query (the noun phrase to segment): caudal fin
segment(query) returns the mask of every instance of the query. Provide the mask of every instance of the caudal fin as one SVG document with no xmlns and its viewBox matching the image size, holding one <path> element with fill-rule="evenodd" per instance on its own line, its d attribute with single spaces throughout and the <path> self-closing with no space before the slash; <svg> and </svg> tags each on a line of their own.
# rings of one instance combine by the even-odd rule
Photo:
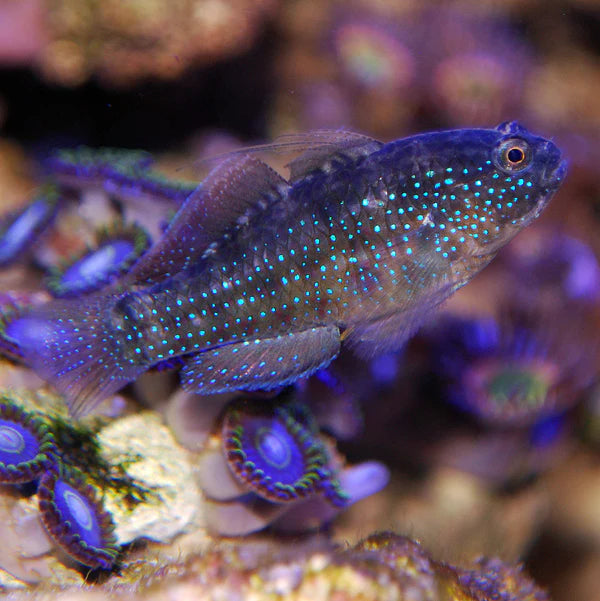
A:
<svg viewBox="0 0 600 601">
<path fill-rule="evenodd" d="M 121 340 L 114 334 L 118 332 L 111 323 L 109 313 L 115 302 L 115 296 L 93 295 L 84 298 L 51 302 L 11 321 L 6 326 L 5 335 L 20 348 L 27 364 L 65 396 L 73 416 L 78 417 L 90 412 L 96 404 L 137 377 L 146 368 L 130 362 L 124 357 L 124 349 Z"/>
</svg>

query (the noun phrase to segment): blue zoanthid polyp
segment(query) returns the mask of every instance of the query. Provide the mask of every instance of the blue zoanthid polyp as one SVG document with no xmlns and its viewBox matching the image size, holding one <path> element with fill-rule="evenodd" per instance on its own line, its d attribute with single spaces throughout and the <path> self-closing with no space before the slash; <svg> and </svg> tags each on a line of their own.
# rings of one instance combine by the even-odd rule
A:
<svg viewBox="0 0 600 601">
<path fill-rule="evenodd" d="M 231 470 L 239 482 L 247 486 L 262 498 L 280 503 L 290 502 L 322 492 L 333 505 L 345 506 L 347 498 L 333 475 L 325 446 L 311 430 L 293 417 L 291 412 L 283 407 L 272 408 L 244 403 L 239 408 L 231 407 L 224 418 L 223 431 L 223 450 Z"/>
<path fill-rule="evenodd" d="M 596 380 L 599 344 L 585 333 L 589 324 L 582 315 L 574 315 L 562 320 L 553 313 L 519 311 L 513 308 L 502 310 L 497 317 L 461 318 L 449 318 L 442 320 L 435 329 L 435 340 L 433 344 L 433 360 L 436 372 L 440 380 L 442 396 L 457 407 L 490 426 L 499 426 L 516 428 L 530 426 L 556 416 L 562 416 L 576 406 Z"/>
<path fill-rule="evenodd" d="M 70 556 L 83 565 L 93 568 L 111 569 L 118 555 L 119 549 L 114 532 L 114 523 L 110 514 L 104 509 L 95 489 L 86 480 L 85 476 L 78 470 L 60 463 L 43 474 L 38 487 L 38 497 L 42 521 L 47 531 L 59 546 Z"/>
<path fill-rule="evenodd" d="M 265 149 L 303 151 L 291 162 L 288 181 L 261 161 L 253 150 L 235 152 L 222 161 L 186 200 L 163 236 L 119 282 L 119 289 L 70 300 L 56 300 L 15 319 L 6 326 L 6 335 L 20 346 L 29 365 L 67 396 L 73 414 L 81 415 L 151 367 L 178 357 L 182 364 L 181 377 L 184 388 L 200 395 L 235 390 L 271 389 L 292 382 L 330 363 L 345 342 L 366 356 L 399 347 L 443 300 L 469 281 L 519 231 L 539 215 L 565 177 L 566 166 L 556 145 L 511 121 L 493 129 L 465 129 L 422 134 L 385 144 L 362 135 L 340 131 L 294 136 Z"/>
<path fill-rule="evenodd" d="M 59 200 L 57 189 L 49 183 L 41 191 L 39 195 L 24 207 L 3 217 L 0 223 L 0 266 L 5 266 L 22 259 L 32 241 L 36 240 L 51 222 L 57 211 Z"/>
<path fill-rule="evenodd" d="M 282 404 L 280 400 L 254 399 L 241 397 L 227 405 L 220 419 L 220 426 L 209 439 L 202 453 L 197 469 L 198 481 L 205 496 L 204 509 L 208 528 L 212 533 L 227 536 L 241 536 L 267 528 L 280 533 L 304 533 L 325 527 L 342 511 L 351 505 L 383 489 L 389 481 L 389 471 L 381 464 L 373 460 L 349 466 L 340 456 L 332 439 L 321 432 L 317 419 L 306 405 L 292 398 Z"/>
<path fill-rule="evenodd" d="M 150 245 L 150 237 L 142 227 L 134 223 L 115 222 L 111 226 L 103 228 L 97 233 L 95 246 L 87 248 L 84 252 L 61 265 L 53 267 L 47 282 L 47 287 L 54 296 L 59 298 L 75 296 L 100 290 L 113 282 L 126 272 L 147 249 Z"/>
<path fill-rule="evenodd" d="M 56 151 L 45 161 L 44 166 L 48 174 L 61 188 L 63 192 L 75 192 L 91 187 L 101 188 L 112 196 L 121 200 L 136 198 L 158 200 L 182 204 L 196 186 L 193 182 L 179 181 L 166 178 L 153 169 L 154 158 L 149 153 L 142 151 L 123 150 L 112 148 L 94 149 L 83 146 L 73 149 Z"/>
<path fill-rule="evenodd" d="M 0 484 L 17 484 L 30 482 L 38 478 L 55 464 L 57 460 L 57 450 L 53 434 L 42 419 L 16 405 L 7 396 L 0 396 Z"/>
</svg>

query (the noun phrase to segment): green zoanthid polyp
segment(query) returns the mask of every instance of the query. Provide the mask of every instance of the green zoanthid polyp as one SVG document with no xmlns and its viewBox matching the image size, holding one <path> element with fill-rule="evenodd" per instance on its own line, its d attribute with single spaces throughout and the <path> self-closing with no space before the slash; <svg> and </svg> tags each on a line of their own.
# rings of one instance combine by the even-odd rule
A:
<svg viewBox="0 0 600 601">
<path fill-rule="evenodd" d="M 164 235 L 119 282 L 119 292 L 52 302 L 10 322 L 6 334 L 21 347 L 28 363 L 68 397 L 73 412 L 79 415 L 153 366 L 170 360 L 182 364 L 181 377 L 185 389 L 204 394 L 239 389 L 268 389 L 289 383 L 331 362 L 344 342 L 366 355 L 400 346 L 434 308 L 483 268 L 506 242 L 540 214 L 565 177 L 566 166 L 556 145 L 511 122 L 494 129 L 464 129 L 422 134 L 385 144 L 350 132 L 318 132 L 289 139 L 282 146 L 304 151 L 291 162 L 288 181 L 262 162 L 253 150 L 237 152 L 223 160 L 187 199 Z"/>
</svg>

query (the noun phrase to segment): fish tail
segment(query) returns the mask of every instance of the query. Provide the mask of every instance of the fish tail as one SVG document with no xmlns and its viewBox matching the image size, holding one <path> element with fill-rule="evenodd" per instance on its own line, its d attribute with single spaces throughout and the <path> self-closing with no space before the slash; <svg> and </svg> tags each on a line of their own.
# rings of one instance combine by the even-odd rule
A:
<svg viewBox="0 0 600 601">
<path fill-rule="evenodd" d="M 127 356 L 127 348 L 114 318 L 118 296 L 91 295 L 80 299 L 52 301 L 7 323 L 4 334 L 18 346 L 27 364 L 43 378 L 50 383 L 66 397 L 71 413 L 75 417 L 79 417 L 91 411 L 97 403 L 136 378 L 147 367 Z"/>
</svg>

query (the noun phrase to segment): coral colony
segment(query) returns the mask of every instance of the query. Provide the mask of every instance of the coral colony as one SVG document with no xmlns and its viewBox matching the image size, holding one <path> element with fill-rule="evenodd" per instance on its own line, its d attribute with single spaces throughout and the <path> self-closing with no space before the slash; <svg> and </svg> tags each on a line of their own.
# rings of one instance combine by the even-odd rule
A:
<svg viewBox="0 0 600 601">
<path fill-rule="evenodd" d="M 56 447 L 53 434 L 43 420 L 23 410 L 4 397 L 0 403 L 0 480 L 5 484 L 15 484 L 37 481 L 37 492 L 42 520 L 49 534 L 62 549 L 75 560 L 88 567 L 110 569 L 119 553 L 113 533 L 114 527 L 111 516 L 104 511 L 94 488 L 86 482 L 82 474 L 63 465 L 61 459 L 61 451 Z"/>
</svg>

